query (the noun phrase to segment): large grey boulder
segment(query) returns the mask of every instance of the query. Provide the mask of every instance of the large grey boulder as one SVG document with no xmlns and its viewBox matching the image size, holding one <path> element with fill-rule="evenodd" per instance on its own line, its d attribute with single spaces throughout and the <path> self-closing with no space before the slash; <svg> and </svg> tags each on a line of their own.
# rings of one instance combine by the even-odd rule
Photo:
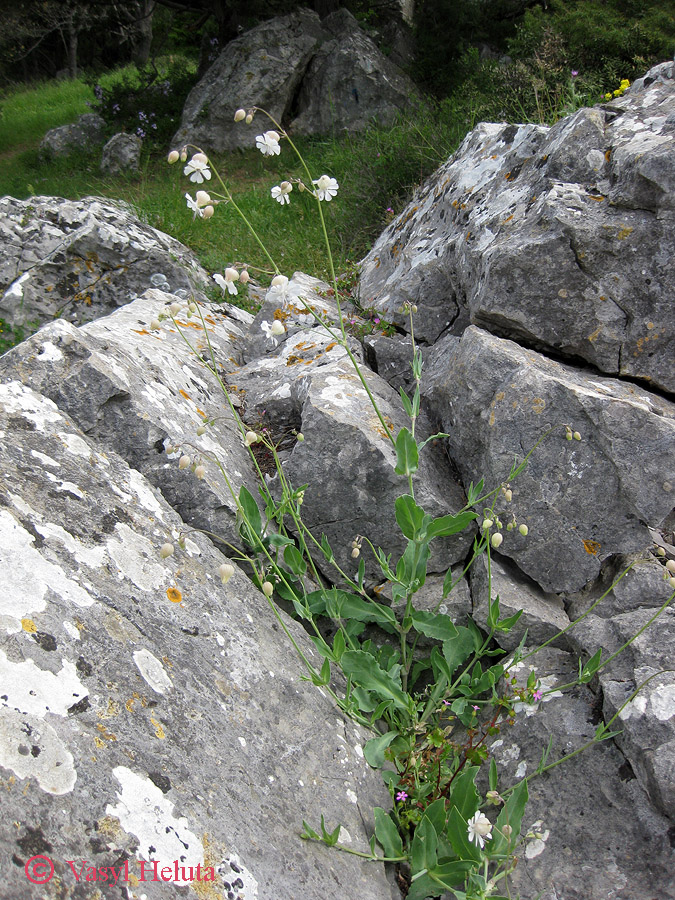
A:
<svg viewBox="0 0 675 900">
<path fill-rule="evenodd" d="M 46 158 L 67 156 L 76 151 L 89 151 L 95 146 L 104 144 L 106 123 L 104 119 L 95 113 L 87 113 L 80 116 L 76 122 L 57 127 L 48 131 L 40 143 L 39 150 L 40 155 Z"/>
<path fill-rule="evenodd" d="M 603 106 L 582 110 L 552 126 L 481 124 L 469 134 L 455 155 L 434 174 L 412 200 L 408 208 L 386 228 L 363 263 L 359 290 L 362 305 L 375 306 L 406 329 L 406 319 L 400 310 L 406 300 L 420 308 L 418 338 L 431 343 L 444 333 L 461 334 L 468 321 L 556 356 L 584 360 L 604 373 L 639 378 L 672 392 L 674 388 L 675 314 L 672 302 L 675 251 L 673 199 L 675 183 L 672 124 L 675 108 L 674 63 L 660 65 L 618 99 Z"/>
<path fill-rule="evenodd" d="M 227 45 L 199 83 L 193 89 L 186 100 L 180 126 L 173 139 L 173 146 L 192 144 L 203 147 L 207 152 L 254 146 L 256 135 L 275 126 L 260 112 L 251 126 L 232 121 L 235 109 L 259 107 L 267 111 L 278 123 L 300 134 L 325 134 L 337 131 L 358 132 L 374 119 L 388 125 L 416 93 L 414 85 L 404 73 L 384 56 L 347 10 L 339 10 L 322 20 L 311 10 L 302 8 L 291 14 L 263 22 Z"/>
<path fill-rule="evenodd" d="M 652 544 L 648 525 L 659 526 L 671 512 L 674 504 L 675 468 L 675 405 L 657 395 L 622 381 L 595 377 L 585 371 L 555 362 L 471 325 L 460 339 L 450 336 L 433 347 L 423 379 L 423 393 L 448 437 L 450 455 L 457 464 L 464 483 L 484 477 L 491 486 L 507 481 L 515 457 L 520 461 L 550 427 L 566 425 L 581 435 L 581 441 L 567 441 L 562 426 L 542 442 L 513 484 L 512 502 L 499 501 L 497 509 L 505 526 L 514 515 L 518 524 L 528 525 L 529 533 L 525 538 L 515 529 L 506 535 L 498 553 L 508 556 L 546 591 L 576 592 L 598 577 L 603 561 L 616 554 L 634 552 Z"/>
<path fill-rule="evenodd" d="M 363 384 L 334 333 L 304 312 L 298 294 L 318 313 L 336 308 L 315 292 L 322 284 L 297 275 L 290 281 L 287 296 L 280 302 L 270 290 L 265 305 L 252 324 L 253 340 L 247 348 L 265 349 L 258 343 L 262 315 L 271 320 L 281 314 L 288 330 L 278 347 L 268 343 L 267 352 L 233 371 L 228 379 L 241 395 L 249 422 L 271 426 L 273 436 L 281 429 L 300 431 L 305 441 L 294 441 L 285 464 L 285 475 L 296 488 L 309 483 L 302 509 L 304 521 L 319 534 L 325 532 L 340 567 L 355 575 L 359 562 L 351 558 L 352 543 L 360 534 L 395 556 L 403 553 L 407 542 L 394 519 L 394 502 L 399 495 L 408 492 L 407 479 L 395 473 L 396 455 L 392 439 L 406 423 L 399 396 L 384 380 L 362 365 Z M 421 454 L 415 489 L 417 503 L 432 516 L 457 513 L 466 504 L 463 492 L 454 479 L 441 450 L 428 445 Z M 429 571 L 443 571 L 466 556 L 473 536 L 469 532 L 434 542 Z M 382 579 L 379 567 L 365 547 L 363 555 L 369 580 Z M 421 439 L 429 434 L 429 424 L 422 418 L 418 433 Z M 367 391 L 377 400 L 384 422 L 376 415 Z"/>
<path fill-rule="evenodd" d="M 574 680 L 577 673 L 576 656 L 549 647 L 512 670 L 520 685 L 524 685 L 533 666 L 545 692 L 542 703 L 519 705 L 515 721 L 490 742 L 490 751 L 497 763 L 500 791 L 528 776 L 529 801 L 522 824 L 534 834 L 520 850 L 518 866 L 509 878 L 512 895 L 543 900 L 587 900 L 604 897 L 628 900 L 674 900 L 675 886 L 672 877 L 675 854 L 672 845 L 672 820 L 650 806 L 628 760 L 611 740 L 582 752 L 541 775 L 534 774 L 543 753 L 552 741 L 547 763 L 555 763 L 592 741 L 599 720 L 598 698 L 586 685 L 564 694 L 555 689 Z"/>
<path fill-rule="evenodd" d="M 34 197 L 24 201 L 6 197 L 0 199 L 0 317 L 12 325 L 42 324 L 58 317 L 78 325 L 103 316 L 134 299 L 153 286 L 189 294 L 202 288 L 209 278 L 193 253 L 175 239 L 143 223 L 123 204 L 92 197 L 77 201 L 48 197 Z"/>
<path fill-rule="evenodd" d="M 100 168 L 104 173 L 117 174 L 124 172 L 137 172 L 139 168 L 142 145 L 142 140 L 138 135 L 121 132 L 113 136 L 103 147 Z"/>
<path fill-rule="evenodd" d="M 213 375 L 186 343 L 184 335 L 205 361 L 211 359 L 199 317 L 187 318 L 186 303 L 179 304 L 174 323 L 166 318 L 161 328 L 150 328 L 160 314 L 169 312 L 174 297 L 152 288 L 137 300 L 81 328 L 59 319 L 0 359 L 0 378 L 20 380 L 55 402 L 94 442 L 114 451 L 163 493 L 164 498 L 181 516 L 188 530 L 195 527 L 237 545 L 236 501 L 222 477 L 221 466 L 228 472 L 232 490 L 237 496 L 242 485 L 257 494 L 256 476 L 242 436 Z M 249 315 L 230 306 L 203 307 L 208 338 L 216 359 L 226 363 L 237 353 L 232 343 L 243 336 Z M 179 470 L 179 459 L 185 455 L 206 470 L 200 480 L 189 469 Z M 205 421 L 211 422 L 201 436 L 196 432 Z"/>
<path fill-rule="evenodd" d="M 362 30 L 352 15 L 345 9 L 341 9 L 322 20 L 322 27 L 334 37 L 323 44 L 311 60 L 297 98 L 297 114 L 290 125 L 295 134 L 330 134 L 361 131 L 376 120 L 381 127 L 392 124 L 396 116 L 417 94 L 414 84 L 401 70 L 384 56 L 375 44 Z"/>
<path fill-rule="evenodd" d="M 176 147 L 189 143 L 204 147 L 207 153 L 255 146 L 255 135 L 274 127 L 266 117 L 259 113 L 251 126 L 234 122 L 233 118 L 236 108 L 258 106 L 265 109 L 278 122 L 288 117 L 293 101 L 311 58 L 325 37 L 317 14 L 307 9 L 301 9 L 292 14 L 264 22 L 228 44 L 202 79 L 190 92 L 183 109 L 181 124 L 172 141 Z"/>
<path fill-rule="evenodd" d="M 369 735 L 339 714 L 330 698 L 300 678 L 303 671 L 266 600 L 239 571 L 224 588 L 216 572 L 225 559 L 203 535 L 192 533 L 175 555 L 162 561 L 158 547 L 167 540 L 176 541 L 184 523 L 151 485 L 112 450 L 87 438 L 53 402 L 14 379 L 0 383 L 0 455 L 3 473 L 0 552 L 4 582 L 0 610 L 0 769 L 3 791 L 0 849 L 4 896 L 19 900 L 120 896 L 120 890 L 141 892 L 150 900 L 184 897 L 190 880 L 197 896 L 276 900 L 281 896 L 323 900 L 343 900 L 346 888 L 369 900 L 396 897 L 382 869 L 298 838 L 303 818 L 316 826 L 324 813 L 328 827 L 343 823 L 342 838 L 355 849 L 367 849 L 371 806 L 390 802 L 380 778 L 363 760 L 362 745 Z M 308 637 L 294 622 L 282 622 L 307 657 L 319 662 Z M 114 867 L 120 882 L 116 887 L 108 867 Z"/>
</svg>

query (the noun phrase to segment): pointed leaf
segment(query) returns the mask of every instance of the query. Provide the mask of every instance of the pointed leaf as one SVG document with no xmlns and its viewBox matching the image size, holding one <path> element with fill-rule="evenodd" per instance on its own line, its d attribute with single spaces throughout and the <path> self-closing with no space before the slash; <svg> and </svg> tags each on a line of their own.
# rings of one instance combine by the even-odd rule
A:
<svg viewBox="0 0 675 900">
<path fill-rule="evenodd" d="M 421 610 L 414 610 L 411 614 L 412 621 L 416 630 L 426 636 L 443 642 L 453 639 L 458 635 L 458 631 L 450 617 L 444 614 L 434 614 L 430 612 Z"/>
<path fill-rule="evenodd" d="M 417 445 L 409 429 L 404 427 L 399 432 L 395 442 L 395 446 L 397 457 L 397 464 L 395 468 L 396 474 L 406 476 L 415 472 L 418 467 L 419 455 Z"/>
<path fill-rule="evenodd" d="M 463 818 L 454 805 L 448 817 L 448 823 L 446 833 L 456 855 L 463 860 L 472 860 L 479 862 L 482 858 L 480 849 L 476 845 L 469 841 L 467 821 Z"/>
<path fill-rule="evenodd" d="M 239 503 L 242 507 L 246 522 L 256 535 L 259 536 L 262 534 L 262 528 L 261 515 L 259 509 L 255 500 L 250 492 L 243 484 L 239 493 Z"/>
<path fill-rule="evenodd" d="M 448 515 L 434 519 L 427 527 L 427 537 L 429 540 L 435 537 L 446 536 L 458 533 L 466 529 L 477 517 L 476 513 L 467 510 L 455 515 Z"/>
<path fill-rule="evenodd" d="M 492 834 L 492 843 L 489 851 L 494 854 L 507 854 L 510 847 L 515 847 L 519 839 L 523 814 L 528 800 L 528 792 L 527 779 L 523 779 L 515 788 L 509 796 L 496 821 Z M 508 824 L 511 828 L 512 832 L 508 839 L 502 834 L 503 827 Z"/>
<path fill-rule="evenodd" d="M 307 566 L 302 554 L 300 552 L 294 545 L 290 544 L 285 547 L 283 555 L 285 563 L 293 574 L 301 576 L 306 572 Z"/>
<path fill-rule="evenodd" d="M 372 768 L 381 768 L 385 761 L 384 752 L 387 748 L 397 736 L 397 732 L 391 731 L 378 737 L 370 739 L 364 746 L 363 751 L 365 759 Z"/>
<path fill-rule="evenodd" d="M 406 537 L 410 539 L 415 539 L 421 529 L 424 518 L 424 512 L 415 502 L 412 496 L 406 494 L 397 498 L 395 502 L 395 514 L 396 520 L 401 530 Z"/>
<path fill-rule="evenodd" d="M 403 847 L 401 837 L 397 828 L 388 813 L 383 808 L 375 807 L 373 811 L 375 820 L 375 836 L 382 847 L 385 856 L 393 858 L 403 856 Z"/>
<path fill-rule="evenodd" d="M 356 684 L 368 691 L 375 693 L 379 699 L 392 700 L 396 708 L 407 710 L 409 706 L 409 696 L 403 692 L 399 680 L 398 684 L 393 677 L 382 669 L 374 658 L 369 654 L 359 650 L 355 651 L 349 650 L 344 653 L 341 660 L 341 666 L 345 675 L 352 678 Z"/>
<path fill-rule="evenodd" d="M 480 798 L 475 785 L 475 779 L 479 769 L 478 765 L 466 769 L 457 777 L 453 783 L 450 797 L 450 801 L 466 821 L 473 816 L 480 804 Z"/>
<path fill-rule="evenodd" d="M 436 831 L 432 822 L 424 815 L 416 828 L 411 845 L 410 854 L 410 862 L 413 878 L 416 873 L 432 868 L 436 863 L 437 853 L 436 855 L 438 841 Z"/>
</svg>

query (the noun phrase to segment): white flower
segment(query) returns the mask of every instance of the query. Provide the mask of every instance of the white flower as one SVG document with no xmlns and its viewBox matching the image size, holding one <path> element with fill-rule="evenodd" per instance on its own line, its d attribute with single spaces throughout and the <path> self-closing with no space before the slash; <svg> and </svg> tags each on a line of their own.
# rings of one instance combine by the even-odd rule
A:
<svg viewBox="0 0 675 900">
<path fill-rule="evenodd" d="M 203 208 L 203 219 L 207 219 L 211 218 L 214 214 L 214 207 L 211 205 L 209 205 Z"/>
<path fill-rule="evenodd" d="M 197 200 L 193 199 L 189 193 L 186 193 L 185 196 L 188 208 L 193 212 L 193 220 L 198 216 L 203 218 L 203 212 L 198 203 Z"/>
<path fill-rule="evenodd" d="M 336 195 L 339 185 L 337 180 L 326 175 L 322 175 L 318 180 L 313 180 L 313 184 L 316 186 L 316 195 L 320 201 L 324 200 L 329 201 Z"/>
<path fill-rule="evenodd" d="M 213 277 L 214 281 L 219 285 L 224 293 L 226 290 L 231 294 L 237 294 L 237 289 L 235 283 L 239 278 L 239 274 L 236 269 L 229 267 L 225 269 L 225 277 L 219 274 L 214 274 Z"/>
<path fill-rule="evenodd" d="M 240 275 L 239 279 L 240 283 L 245 284 L 249 282 L 250 280 L 250 275 L 247 269 L 243 269 L 240 274 Z"/>
<path fill-rule="evenodd" d="M 196 192 L 195 196 L 197 207 L 201 208 L 205 207 L 211 204 L 211 199 L 209 195 L 206 191 L 200 190 Z"/>
<path fill-rule="evenodd" d="M 184 174 L 190 177 L 190 181 L 198 184 L 211 179 L 211 173 L 208 167 L 208 159 L 204 153 L 196 153 L 191 159 L 184 168 Z"/>
<path fill-rule="evenodd" d="M 261 330 L 265 333 L 267 340 L 273 340 L 276 346 L 275 337 L 284 333 L 285 329 L 283 325 L 280 321 L 274 320 L 271 325 L 268 321 L 265 320 L 261 322 Z"/>
<path fill-rule="evenodd" d="M 293 188 L 291 183 L 287 181 L 283 181 L 280 185 L 271 188 L 271 196 L 281 204 L 290 203 L 289 195 Z"/>
<path fill-rule="evenodd" d="M 289 280 L 285 275 L 276 275 L 271 282 L 269 293 L 275 296 L 273 298 L 283 301 L 285 300 L 288 288 Z"/>
<path fill-rule="evenodd" d="M 483 850 L 486 841 L 491 839 L 492 824 L 486 816 L 478 810 L 468 822 L 468 835 L 469 841 L 472 841 Z"/>
<path fill-rule="evenodd" d="M 230 579 L 234 575 L 235 571 L 234 567 L 231 564 L 225 563 L 219 567 L 218 572 L 222 582 L 224 586 Z"/>
<path fill-rule="evenodd" d="M 245 441 L 244 439 L 245 446 L 249 447 L 253 444 L 259 442 L 259 437 L 256 433 L 252 431 L 247 431 L 245 437 Z"/>
<path fill-rule="evenodd" d="M 280 137 L 276 131 L 270 130 L 261 135 L 256 136 L 256 147 L 265 155 L 280 155 L 280 147 L 279 143 Z"/>
</svg>

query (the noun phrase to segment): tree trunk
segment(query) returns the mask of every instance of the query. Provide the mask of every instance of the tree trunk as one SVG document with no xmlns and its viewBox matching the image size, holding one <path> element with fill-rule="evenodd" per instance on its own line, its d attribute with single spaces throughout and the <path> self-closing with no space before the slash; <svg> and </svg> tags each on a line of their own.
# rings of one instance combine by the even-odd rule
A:
<svg viewBox="0 0 675 900">
<path fill-rule="evenodd" d="M 139 9 L 140 17 L 137 24 L 138 28 L 134 37 L 134 41 L 132 53 L 132 59 L 135 64 L 140 67 L 145 66 L 149 59 L 153 36 L 152 22 L 154 11 L 156 4 L 155 0 L 140 0 L 139 5 Z"/>
<path fill-rule="evenodd" d="M 68 67 L 69 75 L 72 79 L 76 79 L 78 74 L 77 60 L 78 40 L 78 31 L 75 25 L 73 15 L 71 12 L 67 25 L 67 39 Z"/>
</svg>

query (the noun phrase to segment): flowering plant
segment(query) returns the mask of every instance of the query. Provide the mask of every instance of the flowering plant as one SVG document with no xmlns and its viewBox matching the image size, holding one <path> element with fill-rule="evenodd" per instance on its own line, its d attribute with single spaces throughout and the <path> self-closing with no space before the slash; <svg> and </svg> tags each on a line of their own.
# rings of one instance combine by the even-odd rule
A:
<svg viewBox="0 0 675 900">
<path fill-rule="evenodd" d="M 306 315 L 318 320 L 348 355 L 396 456 L 395 474 L 401 479 L 401 493 L 395 502 L 395 518 L 406 548 L 396 562 L 362 534 L 351 542 L 351 557 L 359 567 L 354 577 L 342 569 L 325 535 L 319 541 L 301 520 L 306 485 L 294 488 L 281 466 L 277 449 L 269 434 L 242 421 L 219 375 L 213 351 L 207 364 L 219 384 L 260 476 L 264 509 L 245 486 L 235 493 L 223 468 L 215 459 L 237 505 L 241 546 L 232 548 L 234 560 L 244 562 L 307 670 L 307 678 L 332 697 L 337 706 L 374 734 L 362 750 L 370 766 L 380 769 L 393 799 L 391 811 L 374 808 L 374 835 L 368 849 L 358 850 L 340 842 L 340 826 L 329 832 L 322 817 L 320 832 L 304 821 L 302 836 L 370 860 L 400 864 L 410 900 L 423 900 L 448 891 L 461 900 L 499 899 L 525 841 L 546 842 L 541 823 L 520 834 L 531 779 L 562 763 L 580 749 L 549 763 L 546 750 L 535 773 L 508 787 L 501 786 L 489 743 L 523 709 L 528 715 L 569 687 L 586 683 L 614 658 L 602 661 L 600 650 L 579 669 L 578 677 L 566 685 L 556 685 L 529 666 L 524 682 L 520 674 L 539 649 L 526 652 L 525 635 L 509 659 L 495 644 L 495 636 L 509 634 L 522 615 L 501 616 L 499 598 L 491 595 L 491 555 L 515 530 L 522 539 L 529 531 L 510 510 L 515 482 L 539 444 L 561 428 L 551 428 L 522 459 L 516 460 L 502 483 L 487 489 L 482 481 L 468 487 L 465 507 L 452 515 L 431 517 L 418 502 L 415 489 L 420 457 L 431 440 L 448 437 L 440 433 L 420 442 L 415 432 L 420 410 L 423 358 L 415 341 L 414 306 L 408 303 L 414 388 L 399 395 L 410 424 L 394 435 L 379 408 L 351 348 L 322 207 L 337 196 L 340 184 L 328 174 L 314 179 L 286 131 L 271 118 L 273 128 L 255 136 L 256 146 L 264 156 L 278 156 L 285 141 L 297 152 L 306 176 L 282 181 L 270 190 L 270 199 L 287 206 L 294 186 L 313 200 L 322 224 L 338 317 L 337 323 L 327 323 L 305 302 Z M 183 160 L 185 176 L 198 185 L 208 181 L 211 189 L 185 198 L 195 218 L 214 214 L 219 203 L 233 204 L 255 236 L 269 266 L 270 292 L 282 302 L 289 284 L 233 198 L 211 161 L 198 147 L 191 156 L 186 148 L 170 152 L 169 163 Z M 473 528 L 473 550 L 461 576 L 448 569 L 437 606 L 429 612 L 416 608 L 415 596 L 424 584 L 433 541 Z M 473 624 L 458 627 L 440 606 L 470 567 L 482 555 L 486 559 L 489 598 L 486 635 Z M 324 662 L 317 669 L 293 639 L 274 600 L 283 598 L 307 627 Z M 364 548 L 372 554 L 402 615 L 365 588 Z M 247 268 L 229 266 L 213 280 L 231 296 L 249 276 Z M 278 474 L 279 495 L 273 495 L 257 463 L 262 449 L 269 455 Z M 183 452 L 177 465 L 204 478 L 204 462 Z M 314 561 L 319 553 L 334 571 L 334 582 L 326 587 Z M 274 341 L 285 333 L 282 320 L 260 325 L 267 340 Z M 615 736 L 610 729 L 620 710 L 609 723 L 601 723 L 587 747 Z M 319 617 L 332 619 L 336 631 L 329 642 L 319 626 Z M 366 624 L 390 639 L 378 644 L 364 635 Z M 258 110 L 239 109 L 234 120 L 250 124 Z M 332 676 L 336 667 L 345 676 L 346 690 L 336 689 Z M 582 440 L 582 434 L 563 424 L 565 440 Z M 227 562 L 218 569 L 224 585 L 234 572 Z M 487 791 L 478 788 L 481 767 L 487 766 Z M 204 319 L 199 303 L 189 302 L 188 313 Z M 165 558 L 175 551 L 167 541 L 159 552 Z M 614 585 L 575 622 L 587 617 Z M 178 329 L 173 305 L 168 314 Z"/>
</svg>

